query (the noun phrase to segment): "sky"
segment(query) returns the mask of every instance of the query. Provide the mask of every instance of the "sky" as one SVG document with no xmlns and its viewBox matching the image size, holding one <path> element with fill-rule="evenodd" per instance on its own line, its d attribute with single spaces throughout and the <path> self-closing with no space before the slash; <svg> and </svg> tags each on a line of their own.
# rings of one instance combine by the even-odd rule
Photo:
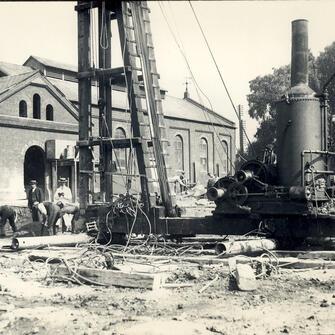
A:
<svg viewBox="0 0 335 335">
<path fill-rule="evenodd" d="M 315 57 L 335 40 L 335 1 L 254 1 L 192 1 L 193 7 L 201 24 L 215 59 L 235 105 L 241 104 L 244 108 L 248 136 L 252 139 L 258 124 L 247 117 L 247 97 L 249 93 L 249 81 L 260 75 L 271 73 L 273 68 L 290 63 L 291 43 L 291 21 L 297 19 L 309 19 L 309 46 Z M 194 83 L 190 82 L 189 89 L 191 98 L 212 106 L 215 111 L 237 123 L 237 118 L 226 94 L 218 73 L 215 67 L 195 19 L 188 1 L 149 1 L 151 25 L 161 87 L 167 90 L 170 95 L 182 97 L 185 89 L 185 80 L 192 81 L 189 70 L 163 16 L 164 13 L 186 57 L 192 72 L 201 90 L 209 99 L 199 96 Z M 1 44 L 0 61 L 22 64 L 31 54 L 70 64 L 77 64 L 77 15 L 74 10 L 75 2 L 0 2 L 0 38 Z M 115 23 L 112 24 L 113 66 L 121 66 L 121 56 Z"/>
</svg>

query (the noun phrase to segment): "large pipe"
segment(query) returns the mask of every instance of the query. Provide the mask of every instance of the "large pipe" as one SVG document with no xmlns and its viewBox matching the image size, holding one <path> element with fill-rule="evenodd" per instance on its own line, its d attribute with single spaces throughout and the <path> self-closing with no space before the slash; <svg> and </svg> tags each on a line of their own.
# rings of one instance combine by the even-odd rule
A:
<svg viewBox="0 0 335 335">
<path fill-rule="evenodd" d="M 278 241 L 271 239 L 255 239 L 253 240 L 248 240 L 228 242 L 221 242 L 216 245 L 215 250 L 217 254 L 224 254 L 226 256 L 242 254 L 252 254 L 268 250 L 272 250 L 277 249 L 278 245 Z"/>
<path fill-rule="evenodd" d="M 291 88 L 301 83 L 306 84 L 308 83 L 308 21 L 305 19 L 301 19 L 292 21 L 292 51 L 291 58 L 292 56 L 291 70 Z"/>
<path fill-rule="evenodd" d="M 226 192 L 226 190 L 224 189 L 220 189 L 213 187 L 212 187 L 207 190 L 207 198 L 212 201 L 214 201 L 218 199 L 223 197 Z"/>
<path fill-rule="evenodd" d="M 63 235 L 48 236 L 32 237 L 23 237 L 13 238 L 11 248 L 15 250 L 32 249 L 49 246 L 74 246 L 81 243 L 90 243 L 93 238 L 84 233 L 79 234 Z"/>
</svg>

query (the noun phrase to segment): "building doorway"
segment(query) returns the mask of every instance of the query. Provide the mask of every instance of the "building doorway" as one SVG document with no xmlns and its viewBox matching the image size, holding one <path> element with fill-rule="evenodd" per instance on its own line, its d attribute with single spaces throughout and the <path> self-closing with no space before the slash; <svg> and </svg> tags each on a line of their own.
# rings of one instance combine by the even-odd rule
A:
<svg viewBox="0 0 335 335">
<path fill-rule="evenodd" d="M 31 146 L 26 152 L 24 162 L 24 186 L 27 193 L 29 189 L 29 181 L 33 179 L 37 180 L 37 186 L 41 188 L 44 192 L 45 184 L 45 154 L 43 149 L 38 146 Z"/>
</svg>

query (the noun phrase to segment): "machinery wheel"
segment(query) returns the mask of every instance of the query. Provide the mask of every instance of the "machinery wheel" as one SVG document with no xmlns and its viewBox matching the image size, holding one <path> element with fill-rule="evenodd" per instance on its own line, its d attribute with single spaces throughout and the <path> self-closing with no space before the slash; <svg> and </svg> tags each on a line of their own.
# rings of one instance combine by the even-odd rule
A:
<svg viewBox="0 0 335 335">
<path fill-rule="evenodd" d="M 228 188 L 228 198 L 233 204 L 238 205 L 243 205 L 247 199 L 248 197 L 248 192 L 247 188 L 243 184 L 235 182 L 235 183 L 230 184 Z"/>
<path fill-rule="evenodd" d="M 220 188 L 228 189 L 229 185 L 236 182 L 236 179 L 230 176 L 225 176 L 227 177 L 220 178 L 214 185 L 215 188 L 222 189 Z"/>
<path fill-rule="evenodd" d="M 271 183 L 272 179 L 270 168 L 265 164 L 257 160 L 246 161 L 241 167 L 241 170 L 247 171 L 251 171 L 253 174 L 253 176 L 263 183 Z"/>
</svg>

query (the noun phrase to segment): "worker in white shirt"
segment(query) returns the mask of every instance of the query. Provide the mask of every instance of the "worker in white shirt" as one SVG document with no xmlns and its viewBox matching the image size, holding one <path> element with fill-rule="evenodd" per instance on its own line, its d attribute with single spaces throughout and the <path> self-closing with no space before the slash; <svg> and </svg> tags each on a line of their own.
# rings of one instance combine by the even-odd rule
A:
<svg viewBox="0 0 335 335">
<path fill-rule="evenodd" d="M 67 185 L 67 179 L 62 177 L 62 178 L 59 179 L 59 185 L 60 185 L 57 189 L 55 193 L 54 200 L 55 202 L 60 201 L 64 202 L 65 203 L 72 203 L 72 194 L 71 190 Z"/>
<path fill-rule="evenodd" d="M 56 203 L 60 202 L 64 205 L 62 206 L 67 206 L 68 204 L 72 204 L 73 200 L 72 199 L 72 194 L 71 190 L 67 185 L 67 179 L 63 177 L 59 179 L 59 185 L 60 185 L 57 189 L 55 193 L 54 200 Z M 64 223 L 65 226 L 67 231 L 71 231 L 72 229 L 72 225 L 71 223 L 73 218 L 73 214 L 65 214 L 57 221 L 57 225 L 60 224 Z"/>
</svg>

